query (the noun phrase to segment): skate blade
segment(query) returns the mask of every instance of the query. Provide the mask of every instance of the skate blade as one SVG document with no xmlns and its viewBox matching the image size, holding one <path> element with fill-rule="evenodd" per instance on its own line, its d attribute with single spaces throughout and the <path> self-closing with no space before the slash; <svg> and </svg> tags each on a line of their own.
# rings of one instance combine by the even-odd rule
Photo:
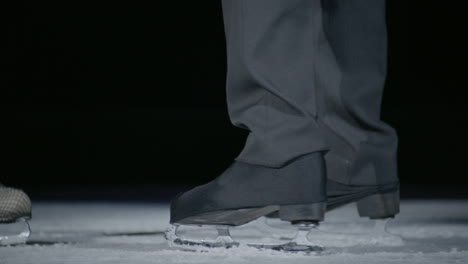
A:
<svg viewBox="0 0 468 264">
<path fill-rule="evenodd" d="M 188 250 L 193 250 L 207 248 L 205 249 L 214 248 L 226 248 L 239 247 L 239 243 L 234 241 L 231 237 L 227 226 L 217 226 L 218 236 L 215 240 L 207 240 L 203 239 L 199 240 L 195 240 L 182 238 L 176 233 L 179 227 L 178 225 L 171 225 L 165 233 L 165 238 L 168 242 L 170 247 L 180 248 Z"/>
<path fill-rule="evenodd" d="M 250 247 L 251 247 L 259 249 L 264 249 L 277 251 L 295 253 L 300 253 L 298 252 L 307 253 L 318 253 L 323 251 L 324 249 L 322 246 L 318 245 L 307 245 L 299 244 L 295 242 L 289 242 L 289 243 L 273 245 L 265 244 L 246 244 Z"/>
<path fill-rule="evenodd" d="M 22 244 L 26 243 L 31 233 L 29 222 L 24 218 L 19 218 L 16 222 L 10 223 L 0 223 L 0 246 L 4 246 Z"/>
<path fill-rule="evenodd" d="M 278 251 L 289 252 L 318 253 L 323 252 L 325 248 L 320 244 L 315 243 L 308 238 L 311 237 L 315 238 L 315 234 L 318 232 L 317 229 L 318 225 L 310 225 L 308 226 L 298 226 L 299 228 L 294 236 L 288 237 L 281 236 L 275 235 L 275 232 L 270 231 L 273 235 L 272 236 L 278 239 L 283 240 L 288 240 L 291 242 L 280 244 L 248 244 L 249 246 L 254 247 L 260 249 L 268 249 Z M 266 233 L 266 230 L 271 228 L 267 223 L 266 219 L 260 219 L 257 222 L 256 227 L 259 228 L 262 233 Z"/>
<path fill-rule="evenodd" d="M 317 238 L 325 244 L 333 244 L 334 247 L 356 247 L 363 246 L 386 247 L 399 247 L 404 245 L 405 243 L 401 236 L 395 235 L 388 231 L 387 226 L 392 219 L 388 217 L 387 219 L 369 220 L 363 223 L 356 223 L 347 227 L 350 231 L 345 231 L 341 232 L 336 229 L 330 228 L 324 230 L 320 230 L 320 234 L 317 234 Z"/>
<path fill-rule="evenodd" d="M 361 246 L 391 247 L 404 246 L 404 240 L 400 236 L 390 233 L 387 228 L 387 224 L 392 221 L 391 217 L 386 219 L 376 220 L 367 220 L 352 224 L 348 226 L 336 228 L 334 225 L 326 226 L 322 226 L 315 231 L 309 238 L 319 242 L 326 247 L 333 247 L 335 248 Z M 264 219 L 260 219 L 257 224 L 259 229 L 264 233 L 270 233 L 275 239 L 286 240 L 290 240 L 294 239 L 294 236 L 290 235 L 290 227 L 284 224 L 276 223 L 270 224 Z"/>
<path fill-rule="evenodd" d="M 229 226 L 215 226 L 219 236 L 213 240 L 202 240 L 204 239 L 197 240 L 181 238 L 177 233 L 178 225 L 171 225 L 165 234 L 165 237 L 168 242 L 170 247 L 193 251 L 220 248 L 228 249 L 241 247 L 245 246 L 262 250 L 269 250 L 293 253 L 318 253 L 324 250 L 323 246 L 313 243 L 307 239 L 307 235 L 311 232 L 311 228 L 303 228 L 299 229 L 294 238 L 290 242 L 286 243 L 263 244 L 251 243 L 240 243 L 233 240 L 229 232 Z"/>
</svg>

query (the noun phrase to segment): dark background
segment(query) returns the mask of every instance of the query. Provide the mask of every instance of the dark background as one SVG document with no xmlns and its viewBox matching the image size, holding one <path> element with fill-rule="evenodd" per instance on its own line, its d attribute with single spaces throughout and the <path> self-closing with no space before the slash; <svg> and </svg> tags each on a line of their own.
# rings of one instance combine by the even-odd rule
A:
<svg viewBox="0 0 468 264">
<path fill-rule="evenodd" d="M 231 126 L 227 113 L 224 87 L 226 68 L 224 35 L 220 1 L 127 1 L 123 2 L 89 1 L 56 1 L 17 1 L 9 6 L 1 5 L 2 26 L 1 73 L 0 77 L 2 124 L 1 150 L 3 154 L 0 179 L 6 184 L 23 188 L 35 198 L 100 197 L 169 197 L 178 189 L 207 182 L 218 175 L 242 149 L 247 131 Z M 456 198 L 465 194 L 468 186 L 468 131 L 467 48 L 465 16 L 464 9 L 434 1 L 425 1 L 423 5 L 406 1 L 388 1 L 389 55 L 389 70 L 381 117 L 397 129 L 400 137 L 399 167 L 404 197 L 437 196 Z"/>
</svg>

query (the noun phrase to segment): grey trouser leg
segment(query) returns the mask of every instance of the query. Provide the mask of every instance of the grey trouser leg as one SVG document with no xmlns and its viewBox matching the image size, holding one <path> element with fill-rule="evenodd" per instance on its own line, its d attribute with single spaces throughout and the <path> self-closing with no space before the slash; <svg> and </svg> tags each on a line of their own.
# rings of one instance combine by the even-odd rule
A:
<svg viewBox="0 0 468 264">
<path fill-rule="evenodd" d="M 317 66 L 317 44 L 321 21 L 320 1 L 316 0 L 223 0 L 223 7 L 228 55 L 227 94 L 228 108 L 232 124 L 250 130 L 245 146 L 236 160 L 267 166 L 278 167 L 295 157 L 308 153 L 327 149 L 324 135 L 317 122 L 317 88 L 314 82 Z"/>
<path fill-rule="evenodd" d="M 230 117 L 233 125 L 250 130 L 245 147 L 236 159 L 255 164 L 278 167 L 298 156 L 311 152 L 326 150 L 327 174 L 330 179 L 346 184 L 369 185 L 396 182 L 396 153 L 397 139 L 394 130 L 380 120 L 380 105 L 386 71 L 386 35 L 384 0 L 223 0 L 223 4 L 228 56 L 227 98 Z"/>
<path fill-rule="evenodd" d="M 329 133 L 330 151 L 326 154 L 328 177 L 342 183 L 353 185 L 379 185 L 397 182 L 397 136 L 395 130 L 380 120 L 380 109 L 387 69 L 387 34 L 385 18 L 385 0 L 323 0 L 323 28 L 326 41 L 322 42 L 320 54 L 329 58 L 334 56 L 334 60 L 323 58 L 324 62 L 333 62 L 332 64 L 323 63 L 323 67 L 317 67 L 324 72 L 319 73 L 320 90 L 321 94 L 319 119 L 328 127 L 333 130 L 333 138 Z M 334 68 L 338 68 L 340 73 L 335 80 L 327 79 Z"/>
</svg>

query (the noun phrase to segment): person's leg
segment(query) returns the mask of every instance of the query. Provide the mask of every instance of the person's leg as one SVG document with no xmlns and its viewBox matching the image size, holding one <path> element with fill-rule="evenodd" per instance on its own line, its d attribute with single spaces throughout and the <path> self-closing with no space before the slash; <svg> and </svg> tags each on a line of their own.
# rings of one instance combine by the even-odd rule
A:
<svg viewBox="0 0 468 264">
<path fill-rule="evenodd" d="M 364 28 L 353 26 L 348 33 L 346 23 L 360 15 L 365 7 L 361 1 L 353 8 L 352 1 L 337 1 L 327 6 L 330 17 L 322 18 L 321 0 L 223 0 L 228 56 L 227 96 L 230 116 L 234 125 L 251 130 L 246 145 L 232 165 L 213 181 L 178 195 L 171 203 L 171 227 L 165 235 L 171 244 L 216 247 L 230 247 L 238 244 L 228 237 L 227 227 L 241 225 L 263 216 L 277 215 L 281 220 L 290 222 L 298 227 L 298 236 L 290 243 L 268 247 L 274 249 L 292 251 L 316 251 L 322 248 L 307 240 L 307 230 L 313 230 L 324 217 L 326 209 L 359 200 L 360 215 L 375 218 L 393 217 L 397 212 L 392 193 L 381 193 L 375 186 L 381 168 L 390 170 L 382 175 L 382 180 L 391 180 L 391 164 L 392 145 L 387 144 L 386 134 L 394 132 L 379 120 L 378 112 L 385 73 L 385 32 L 372 32 L 383 30 L 372 15 L 362 18 L 362 22 L 377 22 Z M 177 228 L 183 225 L 216 225 L 220 236 L 212 242 L 187 240 L 177 237 Z M 327 155 L 332 173 L 340 172 L 340 167 L 345 167 L 344 174 L 329 175 L 347 184 L 337 185 L 333 191 L 338 194 L 330 198 L 324 157 L 323 153 L 331 147 L 331 155 Z M 379 11 L 379 6 L 368 0 L 371 11 Z M 369 49 L 365 55 L 357 44 Z M 346 12 L 358 12 L 349 18 Z M 343 2 L 345 11 L 338 8 Z M 368 186 L 351 186 L 355 183 Z"/>
<path fill-rule="evenodd" d="M 387 35 L 385 17 L 385 0 L 324 0 L 323 5 L 323 24 L 324 34 L 321 39 L 320 52 L 324 57 L 318 73 L 320 86 L 327 88 L 320 91 L 319 117 L 320 121 L 333 130 L 336 136 L 332 141 L 331 151 L 326 155 L 327 162 L 328 178 L 347 185 L 380 185 L 398 183 L 396 154 L 397 150 L 397 136 L 394 130 L 380 119 L 380 107 L 386 75 L 387 61 Z M 329 61 L 330 53 L 334 55 L 334 61 Z M 339 73 L 331 77 L 330 72 Z"/>
<path fill-rule="evenodd" d="M 317 104 L 317 73 L 318 45 L 318 36 L 322 28 L 320 0 L 222 0 L 223 7 L 228 59 L 227 92 L 228 108 L 232 124 L 250 130 L 244 149 L 236 160 L 254 164 L 275 167 L 280 167 L 295 157 L 308 153 L 328 149 L 323 132 L 316 120 L 318 115 Z"/>
<path fill-rule="evenodd" d="M 317 38 L 321 28 L 321 13 L 320 0 L 223 0 L 228 56 L 227 96 L 230 118 L 234 125 L 248 129 L 250 133 L 243 150 L 230 167 L 212 181 L 181 194 L 171 202 L 170 230 L 165 234 L 172 245 L 199 245 L 211 247 L 230 247 L 238 244 L 228 237 L 227 227 L 242 225 L 263 216 L 275 213 L 282 220 L 297 226 L 299 236 L 288 243 L 280 242 L 276 245 L 250 245 L 255 247 L 289 251 L 316 251 L 322 248 L 306 239 L 307 231 L 315 230 L 319 222 L 324 219 L 327 203 L 324 151 L 327 147 L 322 129 L 317 122 L 316 82 Z M 206 225 L 217 226 L 219 237 L 211 242 L 180 239 L 177 235 L 178 228 L 184 225 Z"/>
</svg>

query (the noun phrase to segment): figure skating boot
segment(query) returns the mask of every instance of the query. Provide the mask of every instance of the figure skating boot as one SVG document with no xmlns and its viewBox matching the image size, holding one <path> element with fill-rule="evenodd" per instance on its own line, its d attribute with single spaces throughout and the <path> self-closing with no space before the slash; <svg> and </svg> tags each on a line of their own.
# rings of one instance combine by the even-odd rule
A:
<svg viewBox="0 0 468 264">
<path fill-rule="evenodd" d="M 297 235 L 288 243 L 281 242 L 272 244 L 248 243 L 247 246 L 258 248 L 292 252 L 317 252 L 323 250 L 323 247 L 313 241 L 313 233 L 324 218 L 326 207 L 326 174 L 323 153 L 315 152 L 297 158 L 280 168 L 272 168 L 235 161 L 228 169 L 217 178 L 207 184 L 195 188 L 176 197 L 171 204 L 171 226 L 166 233 L 166 238 L 171 246 L 194 248 L 194 247 L 211 248 L 226 248 L 237 247 L 241 245 L 230 236 L 229 227 L 241 226 L 263 216 L 277 212 L 280 220 L 288 222 L 297 228 Z M 204 227 L 209 226 L 216 228 L 218 232 L 218 238 L 211 240 L 193 240 L 179 237 L 178 232 L 179 227 L 188 225 Z"/>
<path fill-rule="evenodd" d="M 0 184 L 0 245 L 8 245 L 25 243 L 30 235 L 30 229 L 28 221 L 31 217 L 31 202 L 27 194 L 20 190 L 12 188 L 10 188 Z"/>
</svg>

